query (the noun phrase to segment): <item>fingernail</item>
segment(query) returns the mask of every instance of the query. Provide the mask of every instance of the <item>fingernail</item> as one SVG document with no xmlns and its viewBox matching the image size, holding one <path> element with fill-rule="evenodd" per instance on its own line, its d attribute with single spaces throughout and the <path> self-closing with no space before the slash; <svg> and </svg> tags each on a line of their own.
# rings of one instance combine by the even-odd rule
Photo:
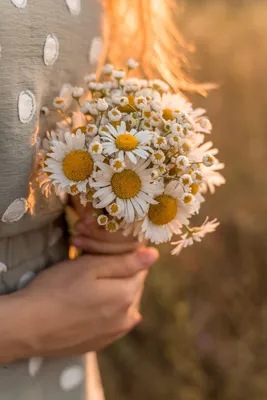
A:
<svg viewBox="0 0 267 400">
<path fill-rule="evenodd" d="M 136 253 L 143 267 L 147 267 L 151 265 L 157 260 L 159 256 L 158 251 L 154 248 L 145 248 L 137 251 L 137 253 Z"/>
</svg>

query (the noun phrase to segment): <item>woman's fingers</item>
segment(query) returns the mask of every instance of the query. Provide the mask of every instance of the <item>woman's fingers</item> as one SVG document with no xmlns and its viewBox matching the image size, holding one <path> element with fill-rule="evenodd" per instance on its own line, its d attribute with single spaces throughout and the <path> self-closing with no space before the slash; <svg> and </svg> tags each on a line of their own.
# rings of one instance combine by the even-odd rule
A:
<svg viewBox="0 0 267 400">
<path fill-rule="evenodd" d="M 126 242 L 112 242 L 106 241 L 106 242 L 94 240 L 84 236 L 80 236 L 72 238 L 72 244 L 82 250 L 91 254 L 121 254 L 131 252 L 136 250 L 140 245 L 140 243 L 136 241 Z M 112 235 L 114 234 L 109 234 Z"/>
<path fill-rule="evenodd" d="M 103 263 L 99 263 L 100 265 L 95 269 L 95 273 L 98 279 L 121 278 L 127 278 L 135 275 L 139 272 L 149 268 L 158 258 L 158 251 L 153 248 L 142 248 L 133 253 L 115 256 L 110 257 L 110 262 L 108 263 L 104 262 L 105 257 L 103 257 Z"/>
</svg>

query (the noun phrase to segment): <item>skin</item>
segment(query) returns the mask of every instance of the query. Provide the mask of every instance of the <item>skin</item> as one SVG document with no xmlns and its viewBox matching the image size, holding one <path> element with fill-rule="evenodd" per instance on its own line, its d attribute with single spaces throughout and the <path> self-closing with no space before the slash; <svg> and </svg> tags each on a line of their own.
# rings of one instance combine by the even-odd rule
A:
<svg viewBox="0 0 267 400">
<path fill-rule="evenodd" d="M 124 255 L 94 256 L 87 255 L 71 261 L 62 262 L 41 273 L 24 289 L 13 294 L 1 296 L 0 303 L 0 319 L 6 323 L 0 325 L 0 363 L 6 363 L 35 356 L 53 357 L 80 354 L 101 349 L 129 331 L 141 321 L 141 316 L 136 310 L 136 304 L 139 300 L 147 271 L 159 255 L 155 249 L 144 248 Z"/>
</svg>

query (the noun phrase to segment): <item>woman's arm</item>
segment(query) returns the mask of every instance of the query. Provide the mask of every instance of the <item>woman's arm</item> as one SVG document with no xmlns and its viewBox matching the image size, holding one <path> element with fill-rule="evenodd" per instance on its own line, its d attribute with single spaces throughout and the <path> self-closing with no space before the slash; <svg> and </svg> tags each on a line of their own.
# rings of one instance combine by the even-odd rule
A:
<svg viewBox="0 0 267 400">
<path fill-rule="evenodd" d="M 117 256 L 83 256 L 76 260 L 63 262 L 39 274 L 35 280 L 26 288 L 16 293 L 0 297 L 0 363 L 6 363 L 35 356 L 60 356 L 84 353 L 102 348 L 130 330 L 141 320 L 141 316 L 133 307 L 142 289 L 147 270 L 157 257 L 157 252 L 153 249 L 141 249 L 134 253 Z"/>
</svg>

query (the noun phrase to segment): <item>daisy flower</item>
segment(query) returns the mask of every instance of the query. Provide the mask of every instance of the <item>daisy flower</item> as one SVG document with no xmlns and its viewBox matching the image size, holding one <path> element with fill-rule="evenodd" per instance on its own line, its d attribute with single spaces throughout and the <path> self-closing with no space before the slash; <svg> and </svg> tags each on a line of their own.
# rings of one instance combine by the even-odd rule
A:
<svg viewBox="0 0 267 400">
<path fill-rule="evenodd" d="M 99 208 L 104 208 L 116 203 L 120 212 L 119 217 L 123 218 L 126 222 L 132 222 L 140 219 L 144 217 L 148 210 L 149 204 L 154 204 L 158 203 L 153 198 L 163 191 L 160 183 L 151 182 L 151 169 L 146 168 L 150 162 L 149 160 L 145 161 L 141 159 L 138 159 L 136 165 L 129 160 L 125 161 L 125 168 L 120 172 L 115 172 L 111 166 L 104 163 L 96 163 L 99 170 L 95 173 L 94 182 L 90 182 L 90 184 L 96 191 L 94 198 L 98 200 L 96 207 Z"/>
<path fill-rule="evenodd" d="M 132 129 L 128 132 L 124 121 L 122 121 L 115 129 L 111 124 L 107 125 L 109 132 L 101 132 L 103 150 L 105 155 L 109 156 L 114 154 L 118 156 L 120 159 L 124 160 L 126 155 L 133 163 L 137 163 L 137 157 L 145 159 L 149 158 L 149 154 L 152 150 L 148 145 L 151 140 L 151 133 L 147 131 L 137 131 L 136 129 Z"/>
<path fill-rule="evenodd" d="M 165 187 L 164 193 L 154 198 L 158 203 L 150 205 L 146 218 L 145 218 L 141 228 L 145 238 L 150 240 L 153 243 L 158 244 L 170 241 L 173 234 L 180 234 L 182 225 L 188 225 L 188 218 L 191 216 L 192 212 L 190 205 L 186 205 L 182 200 L 183 191 L 179 183 L 172 181 Z"/>
<path fill-rule="evenodd" d="M 54 140 L 52 141 L 52 145 L 46 158 L 44 171 L 48 173 L 51 180 L 61 191 L 70 192 L 75 189 L 80 192 L 86 192 L 86 188 L 90 177 L 94 170 L 94 159 L 86 147 L 85 135 L 79 131 L 74 135 L 66 131 L 65 138 L 65 142 Z"/>
<path fill-rule="evenodd" d="M 172 254 L 174 255 L 178 255 L 181 251 L 182 249 L 187 247 L 193 245 L 194 241 L 199 242 L 206 236 L 206 234 L 214 232 L 219 225 L 219 222 L 215 219 L 209 222 L 208 217 L 207 217 L 203 224 L 199 227 L 191 228 L 187 228 L 188 230 L 185 234 L 181 235 L 182 239 L 176 242 L 174 242 L 171 244 L 177 246 L 173 249 Z"/>
</svg>

